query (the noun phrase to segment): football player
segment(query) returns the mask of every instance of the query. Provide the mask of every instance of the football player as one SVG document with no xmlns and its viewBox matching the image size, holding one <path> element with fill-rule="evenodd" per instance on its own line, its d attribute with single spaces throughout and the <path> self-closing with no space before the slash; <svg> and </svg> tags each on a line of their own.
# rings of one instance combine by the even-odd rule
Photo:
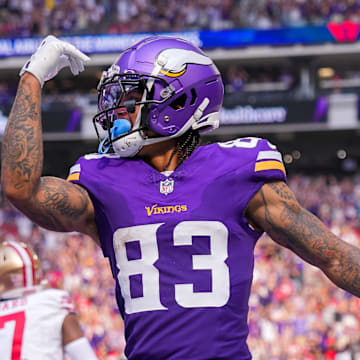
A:
<svg viewBox="0 0 360 360">
<path fill-rule="evenodd" d="M 81 70 L 88 58 L 71 45 L 53 37 L 47 37 L 20 72 L 21 79 L 3 140 L 2 159 L 2 183 L 4 192 L 14 205 L 42 227 L 57 231 L 78 231 L 89 235 L 101 246 L 104 256 L 108 257 L 116 284 L 116 298 L 125 322 L 126 354 L 129 360 L 151 359 L 166 360 L 252 359 L 246 341 L 248 333 L 247 317 L 254 262 L 254 245 L 265 230 L 274 241 L 290 249 L 305 260 L 321 269 L 333 283 L 356 296 L 360 296 L 360 250 L 337 237 L 317 218 L 301 207 L 286 184 L 286 174 L 281 155 L 273 144 L 261 138 L 244 138 L 198 147 L 201 133 L 217 128 L 223 97 L 223 84 L 218 70 L 211 59 L 198 48 L 185 40 L 163 36 L 153 36 L 138 42 L 125 51 L 103 75 L 98 86 L 98 113 L 93 117 L 99 140 L 98 153 L 82 156 L 72 167 L 67 181 L 58 178 L 41 176 L 43 158 L 40 109 L 41 89 L 45 81 L 55 76 L 59 69 L 68 64 L 75 75 Z"/>
<path fill-rule="evenodd" d="M 69 295 L 66 291 L 51 288 L 44 282 L 40 282 L 41 274 L 40 263 L 38 257 L 29 247 L 22 243 L 14 241 L 5 241 L 0 244 L 0 351 L 2 360 L 37 360 L 41 359 L 48 360 L 62 360 L 65 352 L 72 360 L 97 359 L 88 341 L 83 335 Z"/>
</svg>

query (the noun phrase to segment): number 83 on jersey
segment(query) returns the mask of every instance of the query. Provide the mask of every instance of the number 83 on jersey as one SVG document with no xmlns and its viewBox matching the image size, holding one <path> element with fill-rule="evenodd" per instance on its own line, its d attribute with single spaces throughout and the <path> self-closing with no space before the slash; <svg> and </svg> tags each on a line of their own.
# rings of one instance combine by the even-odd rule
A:
<svg viewBox="0 0 360 360">
<path fill-rule="evenodd" d="M 154 265 L 159 258 L 159 249 L 157 241 L 157 232 L 164 223 L 157 223 L 117 229 L 114 234 L 113 241 L 117 266 L 119 272 L 117 276 L 125 304 L 125 313 L 130 314 L 141 312 L 168 309 L 160 302 L 160 274 L 158 268 Z M 185 308 L 216 307 L 222 307 L 228 302 L 230 294 L 230 283 L 229 268 L 225 262 L 228 257 L 228 229 L 223 223 L 216 221 L 184 221 L 177 224 L 173 230 L 172 237 L 173 246 L 192 246 L 194 236 L 207 236 L 210 240 L 210 253 L 191 255 L 192 270 L 210 270 L 211 276 L 211 291 L 203 292 L 196 292 L 190 278 L 188 283 L 175 284 L 175 300 L 178 305 Z M 130 278 L 135 275 L 142 275 L 142 297 L 131 297 Z M 139 242 L 141 258 L 128 260 L 126 244 L 135 241 Z"/>
</svg>

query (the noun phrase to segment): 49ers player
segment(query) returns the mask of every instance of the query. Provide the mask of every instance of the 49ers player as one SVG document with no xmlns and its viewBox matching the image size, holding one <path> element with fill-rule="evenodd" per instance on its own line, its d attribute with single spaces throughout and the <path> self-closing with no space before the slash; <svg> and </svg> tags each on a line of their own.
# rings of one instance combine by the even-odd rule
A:
<svg viewBox="0 0 360 360">
<path fill-rule="evenodd" d="M 41 274 L 40 262 L 36 254 L 25 244 L 13 241 L 7 241 L 0 244 L 0 352 L 2 360 L 62 360 L 65 352 L 73 360 L 96 360 L 96 357 L 88 341 L 83 335 L 70 298 L 68 293 L 62 290 L 49 288 L 47 284 L 39 281 Z"/>
</svg>

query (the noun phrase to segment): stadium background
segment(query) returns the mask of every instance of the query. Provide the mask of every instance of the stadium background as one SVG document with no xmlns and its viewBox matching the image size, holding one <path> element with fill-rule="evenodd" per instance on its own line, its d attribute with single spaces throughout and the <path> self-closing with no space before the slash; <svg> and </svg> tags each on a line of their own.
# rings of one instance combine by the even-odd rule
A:
<svg viewBox="0 0 360 360">
<path fill-rule="evenodd" d="M 119 52 L 135 41 L 153 33 L 173 33 L 193 41 L 213 58 L 221 71 L 225 85 L 224 109 L 221 115 L 221 127 L 203 138 L 203 142 L 221 141 L 248 136 L 264 137 L 276 144 L 284 156 L 290 185 L 301 204 L 321 218 L 332 230 L 346 241 L 360 246 L 360 178 L 359 174 L 360 158 L 359 94 L 360 84 L 360 0 L 201 0 L 195 1 L 151 0 L 0 0 L 0 135 L 3 131 L 16 90 L 19 70 L 44 36 L 51 33 L 71 41 L 92 57 L 93 61 L 81 75 L 74 78 L 67 69 L 45 86 L 42 106 L 45 144 L 44 175 L 53 175 L 65 178 L 69 167 L 82 154 L 96 151 L 97 143 L 91 117 L 96 111 L 96 85 L 102 70 L 114 61 Z M 360 359 L 360 301 L 347 293 L 337 289 L 316 269 L 302 261 L 264 236 L 256 247 L 256 264 L 251 299 L 249 344 L 255 360 L 320 359 L 353 360 Z M 85 332 L 100 359 L 122 359 L 124 346 L 122 322 L 118 314 L 113 294 L 113 281 L 105 260 L 89 239 L 79 234 L 58 234 L 40 229 L 11 207 L 2 195 L 0 213 L 0 240 L 15 238 L 32 244 L 40 255 L 46 276 L 54 286 L 60 286 L 71 292 Z"/>
</svg>

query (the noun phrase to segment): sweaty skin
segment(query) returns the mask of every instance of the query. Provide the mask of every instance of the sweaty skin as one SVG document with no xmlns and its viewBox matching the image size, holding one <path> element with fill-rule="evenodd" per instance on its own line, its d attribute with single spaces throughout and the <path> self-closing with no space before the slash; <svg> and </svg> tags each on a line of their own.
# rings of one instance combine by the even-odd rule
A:
<svg viewBox="0 0 360 360">
<path fill-rule="evenodd" d="M 89 235 L 98 243 L 97 227 L 92 203 L 86 190 L 77 185 L 58 178 L 50 177 L 41 177 L 43 158 L 42 136 L 40 106 L 41 102 L 41 90 L 39 81 L 31 74 L 27 73 L 21 78 L 15 101 L 12 108 L 4 136 L 2 148 L 2 184 L 4 193 L 14 205 L 36 223 L 45 228 L 57 231 L 78 231 Z M 290 249 L 306 261 L 320 268 L 335 284 L 356 296 L 360 296 L 360 250 L 340 239 L 330 232 L 322 222 L 299 205 L 291 191 L 284 182 L 274 182 L 263 186 L 250 201 L 245 213 L 251 224 L 260 231 L 266 231 L 274 241 Z M 174 140 L 145 146 L 139 154 L 142 158 L 160 172 L 168 162 L 175 145 Z M 174 170 L 177 165 L 177 158 L 173 157 L 167 170 Z M 133 122 L 136 114 L 130 115 Z"/>
</svg>

